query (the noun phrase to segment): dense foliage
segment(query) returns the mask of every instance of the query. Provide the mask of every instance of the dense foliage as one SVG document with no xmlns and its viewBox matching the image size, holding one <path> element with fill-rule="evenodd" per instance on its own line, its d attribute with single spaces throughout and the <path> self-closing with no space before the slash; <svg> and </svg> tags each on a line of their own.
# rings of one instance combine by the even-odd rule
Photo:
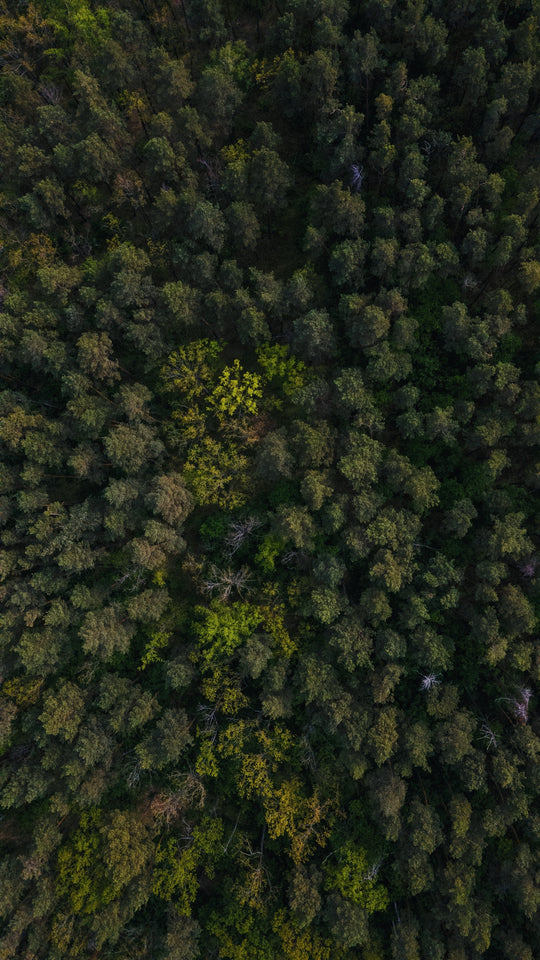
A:
<svg viewBox="0 0 540 960">
<path fill-rule="evenodd" d="M 0 960 L 133 960 L 534 960 L 540 944 L 538 874 L 540 756 L 537 546 L 540 391 L 535 376 L 540 280 L 540 12 L 538 0 L 107 0 L 0 0 L 0 339 L 1 415 Z"/>
</svg>

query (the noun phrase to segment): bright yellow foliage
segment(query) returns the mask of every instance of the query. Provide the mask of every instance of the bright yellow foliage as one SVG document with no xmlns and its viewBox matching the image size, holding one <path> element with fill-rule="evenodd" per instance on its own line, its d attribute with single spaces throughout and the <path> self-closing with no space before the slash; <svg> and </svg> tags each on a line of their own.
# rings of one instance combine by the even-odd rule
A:
<svg viewBox="0 0 540 960">
<path fill-rule="evenodd" d="M 299 930 L 293 921 L 288 918 L 285 909 L 277 912 L 272 922 L 272 926 L 281 941 L 282 951 L 276 955 L 276 960 L 338 960 L 345 955 L 334 941 L 325 940 L 316 933 L 312 934 L 306 929 Z"/>
<path fill-rule="evenodd" d="M 298 646 L 295 640 L 292 639 L 284 623 L 285 613 L 285 607 L 281 605 L 277 607 L 267 608 L 265 615 L 264 625 L 273 638 L 277 645 L 285 656 L 290 657 L 296 651 Z"/>
<path fill-rule="evenodd" d="M 28 679 L 20 677 L 16 677 L 3 683 L 0 691 L 0 695 L 8 697 L 13 700 L 19 706 L 25 706 L 33 704 L 38 700 L 43 683 L 43 679 Z"/>
<path fill-rule="evenodd" d="M 232 365 L 225 368 L 207 403 L 207 408 L 215 414 L 221 422 L 234 418 L 241 419 L 247 416 L 255 416 L 258 411 L 258 400 L 262 397 L 261 382 L 259 375 L 242 370 L 239 359 L 235 359 Z"/>
</svg>

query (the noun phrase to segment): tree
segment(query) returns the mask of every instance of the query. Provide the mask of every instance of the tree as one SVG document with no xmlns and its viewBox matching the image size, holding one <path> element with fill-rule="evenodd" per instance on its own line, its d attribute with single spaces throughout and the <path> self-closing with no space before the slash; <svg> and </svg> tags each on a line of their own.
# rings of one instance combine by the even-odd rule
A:
<svg viewBox="0 0 540 960">
<path fill-rule="evenodd" d="M 192 744 L 192 737 L 189 731 L 190 725 L 185 711 L 177 708 L 170 708 L 165 710 L 154 728 L 136 747 L 136 754 L 142 770 L 159 770 L 176 764 L 183 752 Z"/>
<path fill-rule="evenodd" d="M 334 432 L 329 423 L 323 420 L 318 420 L 310 424 L 300 421 L 294 421 L 291 440 L 297 459 L 301 466 L 317 468 L 331 465 L 333 457 Z"/>
<path fill-rule="evenodd" d="M 166 960 L 194 960 L 200 953 L 197 941 L 200 936 L 201 928 L 198 922 L 189 917 L 183 915 L 179 916 L 171 909 L 167 916 L 167 932 L 165 940 L 167 951 L 165 955 Z"/>
<path fill-rule="evenodd" d="M 93 333 L 87 332 L 80 337 L 77 343 L 80 367 L 84 374 L 94 379 L 102 380 L 109 384 L 120 379 L 118 368 L 118 362 L 111 356 L 113 345 L 111 340 L 107 333 Z"/>
<path fill-rule="evenodd" d="M 321 106 L 322 119 L 316 124 L 315 138 L 318 148 L 315 160 L 317 167 L 325 178 L 335 179 L 346 170 L 352 173 L 352 169 L 362 155 L 358 146 L 358 134 L 364 120 L 364 115 L 357 113 L 352 104 L 341 106 L 334 99 Z"/>
<path fill-rule="evenodd" d="M 238 248 L 251 250 L 255 249 L 260 237 L 260 228 L 253 204 L 240 200 L 232 203 L 226 212 L 230 233 L 231 240 Z"/>
<path fill-rule="evenodd" d="M 333 936 L 339 943 L 350 949 L 368 943 L 368 913 L 360 904 L 349 902 L 338 894 L 331 894 L 328 899 L 328 904 L 326 912 Z"/>
<path fill-rule="evenodd" d="M 422 803 L 416 798 L 412 801 L 409 815 L 410 837 L 413 845 L 425 852 L 431 855 L 436 848 L 443 842 L 443 836 L 438 816 L 433 808 Z"/>
<path fill-rule="evenodd" d="M 289 900 L 300 929 L 310 925 L 320 911 L 322 902 L 319 890 L 322 878 L 321 874 L 314 865 L 308 868 L 298 863 L 295 867 L 291 877 Z"/>
<path fill-rule="evenodd" d="M 301 76 L 302 94 L 302 100 L 310 114 L 314 117 L 319 118 L 327 103 L 331 99 L 336 87 L 338 76 L 338 67 L 330 52 L 326 50 L 320 49 L 310 55 L 303 64 Z"/>
<path fill-rule="evenodd" d="M 294 461 L 288 446 L 287 435 L 283 427 L 278 430 L 268 433 L 260 442 L 257 455 L 257 471 L 260 476 L 270 481 L 279 477 L 291 477 L 293 469 Z"/>
<path fill-rule="evenodd" d="M 373 631 L 365 625 L 357 613 L 351 612 L 344 615 L 332 629 L 330 635 L 330 644 L 339 651 L 338 655 L 339 659 L 350 672 L 362 667 L 370 666 L 374 640 Z"/>
<path fill-rule="evenodd" d="M 200 115 L 204 118 L 212 131 L 219 137 L 226 137 L 230 132 L 233 117 L 242 99 L 242 92 L 230 71 L 223 64 L 207 65 L 203 71 L 194 91 L 193 102 Z"/>
<path fill-rule="evenodd" d="M 373 77 L 384 69 L 386 62 L 381 52 L 381 44 L 380 39 L 375 29 L 371 28 L 369 32 L 364 35 L 359 31 L 355 31 L 347 52 L 348 56 L 348 68 L 349 80 L 352 85 L 353 89 L 363 93 L 362 101 L 360 105 L 364 112 L 367 125 L 370 118 L 370 95 Z"/>
<path fill-rule="evenodd" d="M 84 650 L 105 660 L 110 660 L 115 653 L 125 653 L 129 650 L 130 641 L 134 632 L 134 626 L 126 622 L 119 604 L 113 604 L 100 611 L 89 611 L 86 615 L 79 634 L 83 642 Z"/>
<path fill-rule="evenodd" d="M 249 167 L 249 185 L 250 197 L 255 208 L 264 211 L 267 215 L 286 205 L 286 193 L 292 185 L 292 178 L 288 166 L 279 156 L 277 152 L 266 147 L 262 147 L 253 153 Z"/>
<path fill-rule="evenodd" d="M 331 319 L 325 310 L 317 311 L 312 309 L 306 316 L 293 322 L 294 337 L 293 342 L 295 352 L 309 361 L 317 363 L 332 357 L 336 351 L 334 329 Z"/>
<path fill-rule="evenodd" d="M 412 920 L 405 920 L 394 926 L 391 939 L 392 945 L 392 960 L 399 960 L 400 957 L 404 960 L 419 960 L 420 956 L 418 940 L 418 928 L 416 923 Z"/>
<path fill-rule="evenodd" d="M 82 720 L 82 713 L 84 706 L 84 698 L 80 689 L 73 683 L 67 681 L 60 685 L 56 694 L 49 693 L 44 701 L 44 708 L 40 716 L 40 720 L 47 735 L 60 737 L 66 741 L 71 741 L 75 736 Z"/>
<path fill-rule="evenodd" d="M 352 241 L 348 240 L 334 245 L 329 262 L 329 267 L 335 283 L 339 286 L 347 287 L 357 290 L 363 287 L 365 278 L 364 263 L 367 251 L 367 244 L 362 240 Z"/>
<path fill-rule="evenodd" d="M 259 400 L 262 396 L 261 380 L 259 375 L 242 369 L 239 360 L 235 359 L 232 365 L 224 368 L 219 380 L 207 401 L 207 407 L 217 418 L 221 424 L 233 425 L 233 423 L 244 424 L 248 418 L 257 414 Z"/>
<path fill-rule="evenodd" d="M 106 452 L 115 467 L 127 474 L 139 471 L 144 466 L 156 461 L 163 451 L 163 444 L 150 427 L 142 422 L 134 426 L 123 424 L 113 427 L 105 438 L 104 443 Z"/>
<path fill-rule="evenodd" d="M 456 140 L 451 147 L 446 176 L 446 186 L 450 201 L 450 205 L 456 219 L 460 219 L 463 214 L 470 206 L 475 195 L 485 181 L 487 174 L 486 167 L 478 163 L 476 150 L 471 137 L 461 137 Z"/>
<path fill-rule="evenodd" d="M 371 436 L 373 431 L 379 431 L 382 427 L 382 418 L 380 412 L 377 408 L 370 392 L 365 385 L 361 371 L 357 368 L 345 368 L 334 381 L 340 407 L 346 412 L 355 414 L 355 424 L 359 427 L 367 427 Z"/>
<path fill-rule="evenodd" d="M 311 550 L 313 544 L 314 528 L 313 521 L 306 507 L 281 505 L 276 512 L 274 523 L 274 528 L 277 535 L 299 549 Z"/>
<path fill-rule="evenodd" d="M 472 524 L 472 522 L 477 516 L 477 512 L 471 500 L 467 498 L 455 503 L 451 510 L 447 511 L 445 519 L 445 525 L 450 532 L 461 538 L 465 536 Z"/>
<path fill-rule="evenodd" d="M 103 852 L 106 868 L 109 874 L 113 890 L 117 891 L 139 876 L 153 858 L 153 847 L 151 843 L 147 826 L 141 822 L 134 812 L 116 810 L 111 815 L 108 823 L 103 826 L 100 831 L 104 839 L 104 848 Z"/>
<path fill-rule="evenodd" d="M 396 148 L 391 139 L 391 127 L 385 115 L 393 108 L 392 99 L 381 93 L 376 101 L 380 120 L 374 127 L 369 142 L 370 150 L 367 158 L 370 167 L 377 176 L 379 185 L 389 175 L 396 156 Z"/>
<path fill-rule="evenodd" d="M 188 217 L 188 226 L 192 236 L 208 245 L 213 250 L 220 252 L 224 243 L 226 228 L 225 220 L 220 208 L 207 200 L 200 199 L 190 209 Z"/>
<path fill-rule="evenodd" d="M 404 773 L 415 766 L 417 766 L 428 771 L 430 770 L 428 758 L 434 749 L 430 730 L 426 723 L 420 722 L 416 722 L 410 727 L 405 736 L 406 753 L 407 757 L 404 767 Z"/>
<path fill-rule="evenodd" d="M 344 237 L 354 240 L 359 238 L 363 231 L 364 225 L 365 205 L 363 199 L 358 194 L 352 194 L 337 181 L 328 186 L 318 185 L 315 190 L 312 201 L 310 223 L 312 227 L 321 232 L 323 237 L 330 236 Z"/>
<path fill-rule="evenodd" d="M 169 525 L 178 526 L 185 521 L 193 506 L 192 499 L 179 475 L 172 474 L 168 475 L 163 474 L 153 480 L 150 491 L 147 497 L 154 511 L 161 516 Z"/>
<path fill-rule="evenodd" d="M 397 723 L 397 712 L 395 707 L 383 707 L 377 712 L 375 720 L 370 730 L 369 738 L 375 762 L 379 766 L 385 762 L 394 752 L 398 740 Z"/>
<path fill-rule="evenodd" d="M 536 260 L 530 259 L 532 260 L 527 260 L 522 263 L 520 276 L 526 292 L 530 294 L 535 292 L 540 286 L 540 263 Z"/>
<path fill-rule="evenodd" d="M 160 136 L 149 138 L 143 147 L 144 171 L 144 182 L 152 192 L 157 192 L 158 184 L 166 184 L 171 187 L 177 186 L 184 159 L 183 151 L 175 150 L 167 138 Z"/>
<path fill-rule="evenodd" d="M 520 62 L 508 62 L 503 65 L 499 82 L 497 86 L 497 92 L 501 98 L 504 98 L 507 104 L 507 109 L 511 126 L 515 130 L 519 125 L 519 121 L 528 104 L 533 77 L 533 64 L 527 60 Z"/>
<path fill-rule="evenodd" d="M 328 472 L 314 471 L 307 471 L 301 485 L 302 496 L 310 510 L 315 511 L 320 510 L 324 502 L 333 495 L 333 487 L 329 484 L 330 478 Z"/>
<path fill-rule="evenodd" d="M 487 75 L 489 66 L 486 57 L 484 47 L 475 48 L 469 47 L 463 53 L 455 73 L 455 81 L 459 86 L 462 92 L 460 107 L 460 112 L 464 116 L 484 99 L 488 86 Z"/>
<path fill-rule="evenodd" d="M 396 238 L 392 237 L 379 237 L 375 238 L 371 248 L 371 261 L 370 261 L 372 272 L 377 276 L 383 278 L 390 278 L 392 268 L 396 265 L 398 256 L 398 243 Z"/>
<path fill-rule="evenodd" d="M 348 447 L 350 451 L 343 456 L 339 462 L 339 468 L 342 473 L 351 483 L 354 490 L 360 490 L 366 483 L 373 483 L 377 478 L 378 468 L 381 463 L 383 454 L 381 445 L 377 440 L 371 439 L 367 435 L 351 431 L 348 438 Z"/>
<path fill-rule="evenodd" d="M 358 303 L 358 299 L 354 296 L 346 298 L 342 308 L 347 310 L 350 342 L 355 347 L 361 346 L 365 348 L 372 346 L 379 340 L 386 336 L 390 327 L 390 319 L 381 308 L 372 304 L 365 304 Z"/>
</svg>

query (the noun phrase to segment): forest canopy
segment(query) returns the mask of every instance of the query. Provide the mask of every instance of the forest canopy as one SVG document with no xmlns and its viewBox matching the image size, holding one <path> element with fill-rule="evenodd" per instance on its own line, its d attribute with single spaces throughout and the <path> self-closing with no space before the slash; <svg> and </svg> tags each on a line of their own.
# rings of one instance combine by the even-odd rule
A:
<svg viewBox="0 0 540 960">
<path fill-rule="evenodd" d="M 538 521 L 540 243 L 540 9 L 538 0 L 106 0 L 0 0 L 0 960 L 535 960 L 540 942 L 538 864 L 540 771 Z"/>
</svg>

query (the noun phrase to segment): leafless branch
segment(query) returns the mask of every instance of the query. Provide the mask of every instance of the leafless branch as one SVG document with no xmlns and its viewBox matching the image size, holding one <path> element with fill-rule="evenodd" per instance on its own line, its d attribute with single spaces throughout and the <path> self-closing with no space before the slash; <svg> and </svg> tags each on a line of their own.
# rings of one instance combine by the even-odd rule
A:
<svg viewBox="0 0 540 960">
<path fill-rule="evenodd" d="M 515 718 L 522 724 L 526 724 L 528 721 L 528 713 L 529 703 L 532 696 L 532 691 L 528 688 L 520 688 L 519 693 L 519 698 L 499 698 L 499 701 L 505 701 L 511 704 Z"/>
<path fill-rule="evenodd" d="M 245 566 L 236 571 L 229 568 L 221 570 L 213 564 L 210 569 L 210 574 L 208 578 L 203 581 L 203 588 L 205 592 L 211 595 L 217 594 L 221 600 L 227 600 L 235 590 L 240 597 L 248 587 L 250 580 L 249 571 Z"/>
<path fill-rule="evenodd" d="M 379 872 L 382 862 L 382 858 L 377 861 L 363 877 L 362 879 L 366 881 L 370 881 L 375 879 Z"/>
<path fill-rule="evenodd" d="M 255 529 L 261 526 L 261 522 L 255 518 L 251 517 L 241 521 L 235 521 L 231 522 L 225 541 L 228 556 L 233 556 Z"/>
<path fill-rule="evenodd" d="M 490 726 L 485 721 L 481 727 L 481 738 L 487 742 L 487 746 L 488 750 L 491 747 L 497 748 L 498 744 L 494 733 Z"/>
<path fill-rule="evenodd" d="M 351 164 L 351 186 L 354 192 L 360 192 L 363 183 L 364 177 L 363 167 L 357 164 Z"/>
</svg>

